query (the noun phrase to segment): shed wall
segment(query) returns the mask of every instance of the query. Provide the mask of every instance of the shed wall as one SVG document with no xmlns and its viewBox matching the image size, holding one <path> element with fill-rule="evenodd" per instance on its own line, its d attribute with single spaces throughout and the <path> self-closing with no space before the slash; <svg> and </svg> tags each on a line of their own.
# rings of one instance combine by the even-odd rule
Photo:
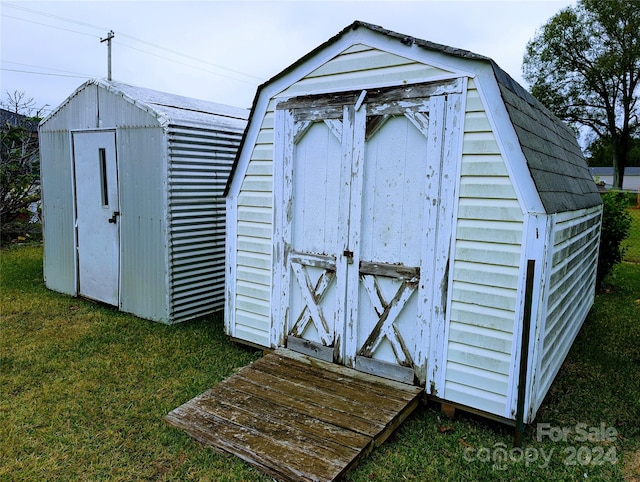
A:
<svg viewBox="0 0 640 482">
<path fill-rule="evenodd" d="M 454 252 L 453 275 L 446 355 L 444 393 L 438 395 L 448 400 L 503 416 L 506 410 L 515 320 L 516 316 L 524 217 L 497 142 L 475 83 L 470 80 L 467 96 L 458 206 L 458 214 Z"/>
<path fill-rule="evenodd" d="M 224 304 L 224 280 L 226 207 L 223 195 L 228 177 L 242 134 L 240 129 L 231 131 L 180 126 L 170 126 L 168 142 L 169 156 L 168 195 L 170 302 L 172 321 L 179 321 L 222 309 Z"/>
<path fill-rule="evenodd" d="M 168 321 L 167 232 L 166 205 L 166 143 L 163 129 L 159 127 L 124 127 L 117 129 L 116 135 L 120 194 L 120 256 L 121 276 L 120 303 L 122 310 L 144 318 L 160 321 Z"/>
<path fill-rule="evenodd" d="M 40 135 L 42 207 L 43 211 L 44 259 L 43 271 L 46 286 L 53 290 L 71 295 L 76 295 L 75 272 L 75 261 L 76 257 L 74 235 L 74 208 L 71 165 L 71 150 L 69 133 L 64 131 L 42 131 Z M 48 146 L 44 150 L 41 146 Z"/>
<path fill-rule="evenodd" d="M 67 101 L 60 109 L 41 126 L 40 131 L 67 131 L 73 129 L 95 129 L 99 127 L 98 122 L 98 114 L 99 110 L 98 101 L 98 86 L 89 84 L 86 88 L 79 90 L 71 97 Z"/>
<path fill-rule="evenodd" d="M 542 344 L 537 377 L 539 381 L 534 402 L 534 413 L 542 402 L 553 380 L 564 360 L 594 301 L 602 206 L 553 215 L 551 238 L 553 244 L 549 256 L 549 264 L 546 297 L 542 313 L 547 315 L 540 319 Z"/>
<path fill-rule="evenodd" d="M 224 300 L 224 261 L 225 205 L 223 192 L 245 124 L 240 118 L 211 115 L 189 111 L 173 125 L 165 126 L 165 113 L 158 119 L 152 108 L 99 85 L 87 84 L 73 94 L 41 127 L 43 143 L 43 181 L 46 243 L 45 273 L 50 288 L 75 295 L 76 289 L 72 171 L 70 132 L 75 130 L 116 129 L 116 136 L 120 209 L 121 215 L 118 219 L 120 238 L 120 309 L 141 317 L 163 322 L 176 322 L 222 309 Z M 180 115 L 180 109 L 160 106 L 164 110 Z M 183 118 L 196 121 L 189 123 L 182 123 Z M 231 115 L 237 115 L 237 109 L 232 109 Z M 194 122 L 212 122 L 200 125 Z"/>
<path fill-rule="evenodd" d="M 270 346 L 271 283 L 273 216 L 272 206 L 273 186 L 274 104 L 272 100 L 267 110 L 239 193 L 237 205 L 237 220 L 235 246 L 237 245 L 235 287 L 234 325 L 230 329 L 229 335 L 264 346 Z M 402 84 L 406 82 L 425 81 L 451 76 L 450 72 L 363 45 L 353 45 L 280 93 L 277 97 L 290 97 L 320 92 L 333 92 L 371 86 Z"/>
<path fill-rule="evenodd" d="M 453 286 L 446 368 L 446 388 L 437 387 L 447 398 L 500 415 L 504 415 L 507 397 L 522 241 L 523 215 L 484 107 L 474 84 L 470 82 L 466 105 L 464 142 L 455 253 Z M 261 127 L 238 198 L 237 208 L 236 261 L 234 324 L 231 329 L 232 336 L 266 346 L 270 343 L 270 309 L 271 284 L 273 156 L 274 122 L 272 101 Z M 428 80 L 430 76 L 441 77 L 448 72 L 358 45 L 351 48 L 280 94 L 290 96 L 322 91 L 330 92 L 337 88 L 332 75 L 337 75 L 341 87 L 351 89 L 384 81 Z M 357 66 L 363 70 L 343 71 L 347 66 Z"/>
</svg>

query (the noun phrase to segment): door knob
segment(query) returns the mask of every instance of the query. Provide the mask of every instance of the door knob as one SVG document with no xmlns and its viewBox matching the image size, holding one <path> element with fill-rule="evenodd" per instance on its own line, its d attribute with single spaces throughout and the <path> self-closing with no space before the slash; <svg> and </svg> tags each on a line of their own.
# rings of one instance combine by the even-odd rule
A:
<svg viewBox="0 0 640 482">
<path fill-rule="evenodd" d="M 119 211 L 115 211 L 112 213 L 112 217 L 107 220 L 109 221 L 107 222 L 116 224 L 117 217 L 118 215 L 119 217 L 120 213 Z"/>
</svg>

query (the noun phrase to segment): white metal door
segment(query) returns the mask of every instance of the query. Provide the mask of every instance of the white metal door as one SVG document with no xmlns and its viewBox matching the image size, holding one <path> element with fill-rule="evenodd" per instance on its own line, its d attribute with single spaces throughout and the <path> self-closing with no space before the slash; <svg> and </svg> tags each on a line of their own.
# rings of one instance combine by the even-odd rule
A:
<svg viewBox="0 0 640 482">
<path fill-rule="evenodd" d="M 445 185 L 453 184 L 455 172 L 442 161 L 451 153 L 444 154 L 445 97 L 429 85 L 423 89 L 394 89 L 371 95 L 338 95 L 328 102 L 288 101 L 277 113 L 277 127 L 283 130 L 281 158 L 283 170 L 282 186 L 282 213 L 276 235 L 276 258 L 283 261 L 276 273 L 282 280 L 280 312 L 287 318 L 287 343 L 291 348 L 364 371 L 411 383 L 424 383 L 431 332 L 444 326 L 443 312 L 432 317 L 428 310 L 440 307 L 442 300 L 434 301 L 433 283 L 446 284 L 450 228 L 438 230 L 438 221 L 447 222 L 441 215 L 442 208 L 450 212 L 449 204 L 440 198 L 453 195 L 448 187 L 443 190 L 443 169 L 446 173 Z"/>
<path fill-rule="evenodd" d="M 78 289 L 80 295 L 116 306 L 118 306 L 119 298 L 119 209 L 118 183 L 115 132 L 111 131 L 95 131 L 73 133 L 73 143 L 75 182 L 78 276 Z"/>
</svg>

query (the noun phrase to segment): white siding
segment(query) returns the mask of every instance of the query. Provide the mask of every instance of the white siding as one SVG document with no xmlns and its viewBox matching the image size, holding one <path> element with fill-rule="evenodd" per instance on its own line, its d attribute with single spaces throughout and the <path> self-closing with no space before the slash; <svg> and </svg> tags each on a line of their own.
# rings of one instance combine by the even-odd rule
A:
<svg viewBox="0 0 640 482">
<path fill-rule="evenodd" d="M 442 398 L 502 416 L 505 412 L 507 401 L 514 326 L 517 308 L 517 293 L 523 233 L 523 215 L 495 137 L 474 82 L 470 80 L 467 97 L 453 271 L 451 302 L 449 317 L 444 393 L 437 394 Z"/>
<path fill-rule="evenodd" d="M 270 342 L 271 284 L 273 220 L 272 202 L 273 182 L 274 102 L 271 101 L 255 143 L 249 164 L 238 195 L 236 234 L 236 275 L 234 279 L 236 298 L 234 322 L 230 332 L 237 338 L 268 346 Z M 314 93 L 350 90 L 364 86 L 392 85 L 450 77 L 452 73 L 362 45 L 354 45 L 281 92 L 277 97 L 290 97 Z M 253 289 L 249 290 L 249 285 L 253 285 Z"/>
<path fill-rule="evenodd" d="M 334 92 L 385 85 L 399 85 L 431 79 L 450 77 L 451 73 L 441 69 L 413 61 L 406 58 L 361 45 L 355 45 L 315 70 L 285 90 L 282 94 L 290 97 L 322 92 Z"/>
<path fill-rule="evenodd" d="M 236 235 L 236 275 L 234 280 L 236 292 L 234 337 L 265 346 L 269 345 L 272 250 L 273 215 L 272 209 L 273 199 L 273 147 L 274 117 L 272 109 L 263 120 L 260 132 L 238 197 Z"/>
<path fill-rule="evenodd" d="M 555 215 L 552 227 L 552 238 L 553 246 L 550 252 L 551 260 L 550 272 L 546 297 L 546 321 L 543 321 L 541 362 L 538 375 L 539 383 L 537 389 L 534 410 L 539 407 L 568 352 L 594 300 L 600 229 L 601 205 L 592 208 L 571 212 L 562 213 Z"/>
</svg>

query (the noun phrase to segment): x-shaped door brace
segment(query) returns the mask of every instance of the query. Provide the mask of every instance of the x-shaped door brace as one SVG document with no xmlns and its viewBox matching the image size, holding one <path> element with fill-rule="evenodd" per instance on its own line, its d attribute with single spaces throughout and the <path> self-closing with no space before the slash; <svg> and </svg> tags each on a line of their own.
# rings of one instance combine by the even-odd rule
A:
<svg viewBox="0 0 640 482">
<path fill-rule="evenodd" d="M 303 334 L 309 322 L 313 323 L 318 333 L 323 345 L 330 346 L 333 344 L 333 338 L 328 325 L 321 306 L 321 302 L 329 286 L 335 278 L 335 270 L 325 268 L 314 287 L 305 266 L 292 261 L 291 266 L 298 284 L 300 286 L 301 294 L 306 304 L 290 331 L 291 336 L 302 337 Z"/>
<path fill-rule="evenodd" d="M 394 323 L 407 302 L 417 287 L 417 283 L 412 280 L 403 280 L 392 300 L 387 302 L 374 275 L 361 273 L 360 278 L 362 284 L 367 292 L 375 310 L 379 317 L 378 321 L 361 348 L 358 355 L 366 357 L 371 357 L 385 336 L 390 343 L 397 361 L 400 365 L 412 367 L 413 361 L 409 351 L 398 328 Z"/>
</svg>

